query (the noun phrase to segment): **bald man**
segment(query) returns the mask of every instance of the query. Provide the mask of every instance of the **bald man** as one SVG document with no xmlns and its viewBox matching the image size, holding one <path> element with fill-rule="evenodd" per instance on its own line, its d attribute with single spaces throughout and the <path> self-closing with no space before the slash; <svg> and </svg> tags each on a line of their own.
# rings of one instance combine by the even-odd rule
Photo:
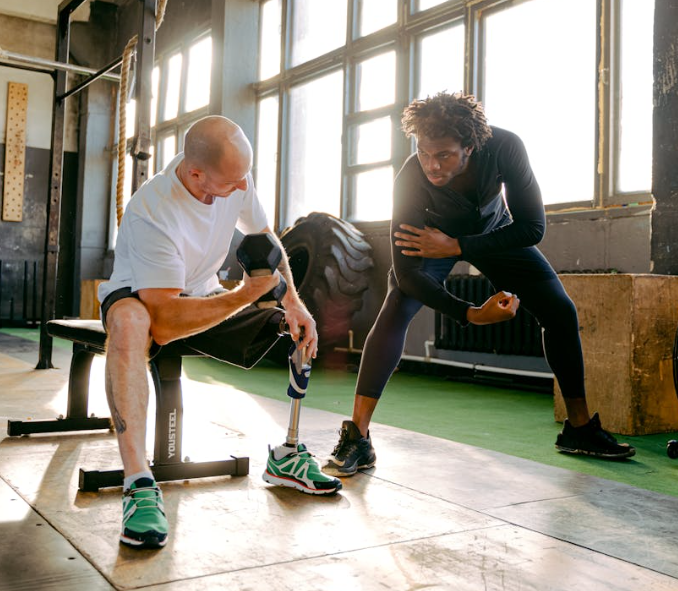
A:
<svg viewBox="0 0 678 591">
<path fill-rule="evenodd" d="M 147 360 L 165 344 L 178 340 L 202 353 L 245 368 L 252 367 L 280 337 L 283 325 L 309 358 L 317 356 L 316 323 L 298 296 L 285 254 L 278 272 L 271 276 L 251 277 L 245 274 L 241 285 L 227 292 L 220 285 L 217 274 L 227 254 L 236 227 L 243 233 L 271 232 L 251 179 L 252 147 L 239 126 L 225 117 L 209 116 L 195 123 L 186 134 L 183 153 L 178 154 L 167 167 L 139 188 L 126 207 L 117 238 L 114 267 L 110 280 L 100 286 L 101 317 L 108 334 L 106 362 L 106 391 L 124 468 L 122 543 L 134 547 L 162 547 L 167 543 L 168 527 L 161 494 L 146 458 L 146 423 L 149 392 L 146 374 Z M 303 444 L 286 455 L 309 466 L 297 483 L 293 475 L 285 484 L 313 494 L 332 494 L 342 487 L 338 480 L 324 475 Z M 281 272 L 288 286 L 281 308 L 260 309 L 252 304 L 278 284 Z M 286 460 L 278 448 L 269 453 L 269 462 Z"/>
</svg>

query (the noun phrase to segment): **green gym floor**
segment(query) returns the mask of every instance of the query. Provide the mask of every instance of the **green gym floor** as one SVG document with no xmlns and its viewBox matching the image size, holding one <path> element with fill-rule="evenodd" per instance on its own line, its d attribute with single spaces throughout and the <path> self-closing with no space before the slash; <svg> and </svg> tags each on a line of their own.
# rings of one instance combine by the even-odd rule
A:
<svg viewBox="0 0 678 591">
<path fill-rule="evenodd" d="M 451 381 L 443 377 L 424 376 L 411 373 L 396 373 L 390 381 L 373 417 L 373 421 L 530 460 L 628 484 L 649 490 L 678 497 L 678 460 L 672 460 L 665 454 L 668 439 L 678 439 L 678 432 L 634 437 L 617 436 L 637 448 L 637 455 L 630 460 L 619 462 L 600 461 L 557 453 L 554 448 L 555 438 L 563 426 L 553 420 L 553 395 Z M 191 379 L 209 383 L 224 382 L 251 393 L 282 401 L 286 401 L 287 371 L 271 363 L 264 363 L 247 372 L 208 359 L 192 358 L 185 361 L 184 371 Z M 351 414 L 356 375 L 336 370 L 313 370 L 308 393 L 303 403 L 307 406 L 341 414 L 349 419 Z M 378 449 L 378 434 L 373 444 Z"/>
<path fill-rule="evenodd" d="M 115 435 L 101 432 L 0 439 L 0 590 L 53 589 L 130 589 L 175 590 L 232 589 L 359 590 L 394 589 L 618 591 L 677 591 L 678 462 L 666 457 L 666 442 L 678 433 L 623 438 L 639 450 L 631 461 L 613 462 L 562 455 L 552 445 L 561 426 L 553 420 L 553 399 L 549 394 L 484 386 L 403 372 L 395 373 L 374 416 L 372 436 L 379 460 L 375 468 L 344 481 L 344 491 L 332 498 L 312 497 L 261 482 L 266 443 L 281 443 L 288 421 L 287 370 L 267 362 L 248 372 L 206 359 L 184 359 L 184 451 L 195 459 L 222 459 L 224 452 L 250 456 L 250 476 L 214 478 L 163 484 L 172 531 L 169 546 L 157 553 L 132 551 L 117 544 L 120 513 L 119 488 L 84 494 L 76 490 L 79 466 L 119 467 Z M 71 343 L 55 339 L 55 370 L 36 371 L 38 331 L 1 329 L 0 334 L 0 430 L 8 418 L 51 418 L 64 411 Z M 356 374 L 315 366 L 301 416 L 301 437 L 320 458 L 331 453 L 342 419 L 350 417 Z M 89 411 L 107 417 L 102 380 L 103 358 L 93 364 Z M 146 445 L 152 449 L 152 431 Z"/>
<path fill-rule="evenodd" d="M 667 440 L 678 439 L 678 432 L 632 437 L 617 436 L 619 440 L 627 442 L 637 448 L 637 455 L 630 460 L 619 462 L 599 461 L 555 452 L 554 443 L 562 425 L 553 420 L 553 398 L 549 394 L 453 381 L 448 378 L 400 372 L 393 375 L 375 414 L 374 421 L 379 423 L 507 454 L 541 463 L 620 482 L 653 491 L 678 497 L 678 460 L 670 460 L 666 454 Z M 205 358 L 189 358 L 184 360 L 184 373 L 193 380 L 209 383 L 225 383 L 250 393 L 281 401 L 287 401 L 286 391 L 288 382 L 287 369 L 266 360 L 249 372 Z M 355 373 L 333 369 L 313 369 L 305 406 L 333 412 L 350 419 L 356 377 Z M 5 329 L 1 332 L 39 341 L 37 331 L 24 329 Z M 57 346 L 70 350 L 71 343 L 57 340 Z M 373 444 L 378 447 L 378 435 Z"/>
</svg>

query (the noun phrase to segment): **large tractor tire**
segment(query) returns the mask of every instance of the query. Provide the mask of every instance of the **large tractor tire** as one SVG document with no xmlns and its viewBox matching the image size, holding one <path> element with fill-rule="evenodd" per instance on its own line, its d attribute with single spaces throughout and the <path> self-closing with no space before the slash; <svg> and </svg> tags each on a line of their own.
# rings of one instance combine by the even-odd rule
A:
<svg viewBox="0 0 678 591">
<path fill-rule="evenodd" d="M 330 352 L 339 344 L 345 345 L 348 341 L 348 332 L 352 317 L 363 306 L 363 294 L 369 288 L 370 270 L 374 265 L 371 255 L 372 249 L 362 233 L 349 223 L 328 214 L 314 212 L 305 217 L 298 219 L 294 225 L 284 230 L 280 237 L 289 258 L 292 275 L 301 297 L 316 321 L 319 335 L 319 352 Z"/>
</svg>

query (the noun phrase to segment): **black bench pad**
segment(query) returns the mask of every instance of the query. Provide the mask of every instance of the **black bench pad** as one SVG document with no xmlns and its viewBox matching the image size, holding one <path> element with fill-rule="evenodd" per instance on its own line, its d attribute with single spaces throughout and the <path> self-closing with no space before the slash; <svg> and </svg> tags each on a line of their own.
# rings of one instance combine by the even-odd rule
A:
<svg viewBox="0 0 678 591">
<path fill-rule="evenodd" d="M 47 323 L 47 331 L 50 336 L 57 337 L 87 345 L 98 347 L 104 350 L 107 336 L 104 328 L 100 320 L 70 320 L 52 320 Z"/>
</svg>

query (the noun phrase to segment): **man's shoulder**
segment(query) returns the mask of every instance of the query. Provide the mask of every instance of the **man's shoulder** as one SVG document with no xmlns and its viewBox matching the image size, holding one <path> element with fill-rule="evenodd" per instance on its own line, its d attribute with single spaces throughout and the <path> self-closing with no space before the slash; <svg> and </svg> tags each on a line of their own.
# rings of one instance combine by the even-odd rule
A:
<svg viewBox="0 0 678 591">
<path fill-rule="evenodd" d="M 169 198 L 171 198 L 174 188 L 170 179 L 164 173 L 159 173 L 145 182 L 134 194 L 128 205 L 135 209 L 150 207 L 158 207 Z"/>
<path fill-rule="evenodd" d="M 517 143 L 522 143 L 522 141 L 516 133 L 507 129 L 494 126 L 490 126 L 492 132 L 492 136 L 488 141 L 485 147 L 492 148 L 496 148 L 503 145 L 514 145 Z"/>
<path fill-rule="evenodd" d="M 417 182 L 423 179 L 423 177 L 420 164 L 418 159 L 416 153 L 412 153 L 407 159 L 402 166 L 396 177 L 395 181 L 400 183 L 405 182 Z"/>
</svg>

